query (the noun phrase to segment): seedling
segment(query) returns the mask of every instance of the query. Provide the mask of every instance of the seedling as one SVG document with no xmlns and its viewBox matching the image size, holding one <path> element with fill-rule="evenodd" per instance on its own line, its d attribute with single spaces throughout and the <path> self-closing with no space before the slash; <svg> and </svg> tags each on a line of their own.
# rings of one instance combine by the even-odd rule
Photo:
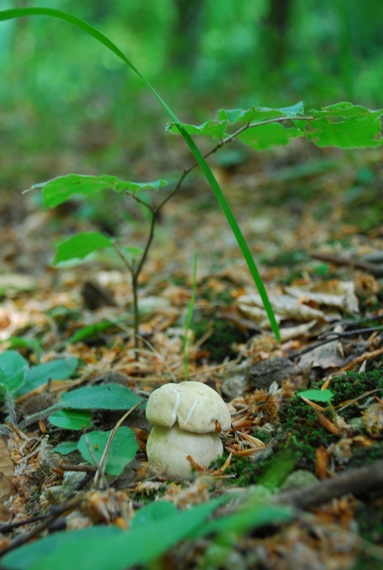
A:
<svg viewBox="0 0 383 570">
<path fill-rule="evenodd" d="M 136 353 L 138 359 L 138 334 L 139 322 L 138 285 L 141 272 L 146 261 L 154 237 L 156 224 L 161 210 L 180 188 L 187 175 L 199 164 L 211 187 L 236 238 L 259 292 L 276 339 L 280 341 L 279 328 L 265 288 L 248 245 L 222 191 L 205 159 L 236 138 L 257 150 L 269 149 L 275 145 L 285 145 L 295 138 L 304 136 L 318 146 L 336 146 L 342 148 L 379 147 L 383 141 L 380 121 L 383 109 L 374 111 L 345 102 L 304 113 L 302 102 L 290 107 L 275 109 L 257 107 L 219 111 L 217 120 L 209 120 L 199 126 L 182 123 L 148 81 L 112 41 L 88 23 L 69 13 L 49 8 L 35 7 L 0 11 L 0 21 L 28 16 L 43 15 L 57 18 L 73 25 L 89 34 L 111 51 L 141 78 L 157 99 L 171 119 L 168 130 L 182 135 L 197 161 L 184 170 L 178 181 L 157 207 L 140 198 L 139 193 L 142 189 L 158 190 L 167 183 L 163 179 L 148 184 L 121 180 L 113 176 L 89 176 L 72 174 L 37 185 L 43 189 L 44 204 L 46 208 L 53 207 L 68 200 L 74 193 L 87 196 L 106 189 L 125 193 L 148 209 L 150 217 L 150 225 L 144 249 L 124 248 L 118 241 L 98 232 L 79 234 L 58 245 L 55 262 L 84 257 L 98 249 L 113 247 L 130 273 L 133 292 L 134 330 Z M 207 136 L 219 141 L 203 156 L 190 136 L 195 135 Z"/>
</svg>

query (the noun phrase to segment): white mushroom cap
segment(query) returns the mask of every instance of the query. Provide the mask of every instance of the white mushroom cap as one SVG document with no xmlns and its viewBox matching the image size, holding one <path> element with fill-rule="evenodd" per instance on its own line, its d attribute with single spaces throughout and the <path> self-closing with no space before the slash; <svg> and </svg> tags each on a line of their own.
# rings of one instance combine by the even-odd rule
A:
<svg viewBox="0 0 383 570">
<path fill-rule="evenodd" d="M 206 434 L 193 433 L 181 430 L 176 424 L 170 428 L 159 426 L 154 426 L 147 441 L 147 452 L 149 465 L 151 469 L 158 470 L 170 476 L 175 476 L 181 478 L 188 478 L 192 473 L 192 468 L 191 464 L 187 458 L 189 455 L 199 465 L 203 467 L 208 467 L 211 462 L 216 458 L 221 456 L 223 452 L 223 446 L 218 433 L 204 433 Z"/>
<path fill-rule="evenodd" d="M 169 383 L 155 390 L 148 399 L 146 410 L 146 418 L 156 426 L 172 427 L 177 421 L 181 430 L 200 434 L 210 432 L 225 431 L 230 429 L 231 423 L 231 417 L 228 408 L 218 393 L 208 386 L 202 383 L 193 381 L 186 381 L 179 384 Z"/>
</svg>

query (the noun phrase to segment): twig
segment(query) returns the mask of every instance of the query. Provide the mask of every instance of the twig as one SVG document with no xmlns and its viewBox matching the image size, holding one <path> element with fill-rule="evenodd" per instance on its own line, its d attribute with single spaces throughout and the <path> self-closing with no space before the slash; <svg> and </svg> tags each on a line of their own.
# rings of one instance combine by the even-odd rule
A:
<svg viewBox="0 0 383 570">
<path fill-rule="evenodd" d="M 309 346 L 289 356 L 290 360 L 291 359 L 297 358 L 305 354 L 314 350 L 319 347 L 339 339 L 354 336 L 354 335 L 368 333 L 383 330 L 383 326 L 376 326 L 378 327 L 373 327 L 342 332 L 336 332 L 330 331 L 322 334 L 317 337 L 320 338 L 326 336 L 332 337 L 323 340 L 315 344 Z"/>
<path fill-rule="evenodd" d="M 53 506 L 43 522 L 30 531 L 18 536 L 6 547 L 0 550 L 0 557 L 20 546 L 24 544 L 47 528 L 61 515 L 67 511 L 77 507 L 84 500 L 82 495 L 73 498 L 61 505 Z"/>
<path fill-rule="evenodd" d="M 24 420 L 20 422 L 19 427 L 22 431 L 23 430 L 28 426 L 34 422 L 40 419 L 42 419 L 57 411 L 62 409 L 62 405 L 58 404 L 54 404 L 54 405 L 33 414 L 27 416 Z"/>
<path fill-rule="evenodd" d="M 69 464 L 67 463 L 63 460 L 61 460 L 58 465 L 58 468 L 64 471 L 84 472 L 89 473 L 93 473 L 98 469 L 93 465 L 83 465 Z"/>
<path fill-rule="evenodd" d="M 106 479 L 103 471 L 100 466 L 100 464 L 97 459 L 89 442 L 85 428 L 81 431 L 83 431 L 84 438 L 87 448 L 92 459 L 97 470 L 96 473 L 96 477 L 99 472 L 101 478 L 103 479 L 103 484 L 107 487 L 108 487 L 108 483 Z"/>
<path fill-rule="evenodd" d="M 309 346 L 297 352 L 290 355 L 289 356 L 290 359 L 295 359 L 307 353 L 312 351 L 321 346 L 325 345 L 329 343 L 333 342 L 338 339 L 331 338 L 330 339 L 326 339 L 324 340 Z"/>
<path fill-rule="evenodd" d="M 16 522 L 7 524 L 0 525 L 0 531 L 1 533 L 5 533 L 20 527 L 31 523 L 40 521 L 45 520 L 48 516 L 48 514 L 44 514 L 46 515 L 41 515 L 28 518 L 21 521 Z"/>
<path fill-rule="evenodd" d="M 327 502 L 334 498 L 350 493 L 355 494 L 368 492 L 383 487 L 383 459 L 370 465 L 355 469 L 349 470 L 333 478 L 325 480 L 317 484 L 298 489 L 282 492 L 275 496 L 273 502 L 289 504 L 297 508 L 304 510 L 312 506 L 319 505 Z"/>
<path fill-rule="evenodd" d="M 325 336 L 330 336 L 332 335 L 335 339 L 347 337 L 356 335 L 357 334 L 361 334 L 373 332 L 383 330 L 383 326 L 375 326 L 377 327 L 372 327 L 359 329 L 355 329 L 348 331 L 340 332 L 330 331 L 323 333 L 318 336 L 318 338 L 321 338 Z"/>
<path fill-rule="evenodd" d="M 337 256 L 332 254 L 315 252 L 311 252 L 310 255 L 313 259 L 317 259 L 322 261 L 326 261 L 332 263 L 336 265 L 343 266 L 360 269 L 378 277 L 383 277 L 383 264 L 376 264 L 368 262 L 358 260 L 343 256 Z"/>
</svg>

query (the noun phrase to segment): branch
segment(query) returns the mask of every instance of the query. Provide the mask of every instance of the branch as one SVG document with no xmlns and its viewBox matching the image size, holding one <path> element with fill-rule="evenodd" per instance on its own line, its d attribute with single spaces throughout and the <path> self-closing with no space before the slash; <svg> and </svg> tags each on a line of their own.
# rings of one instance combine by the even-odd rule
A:
<svg viewBox="0 0 383 570">
<path fill-rule="evenodd" d="M 349 470 L 333 478 L 325 480 L 317 484 L 298 489 L 282 492 L 275 496 L 273 502 L 288 504 L 303 510 L 313 506 L 325 503 L 333 499 L 349 493 L 358 494 L 369 492 L 383 487 L 383 460 L 378 461 L 363 467 Z"/>
</svg>

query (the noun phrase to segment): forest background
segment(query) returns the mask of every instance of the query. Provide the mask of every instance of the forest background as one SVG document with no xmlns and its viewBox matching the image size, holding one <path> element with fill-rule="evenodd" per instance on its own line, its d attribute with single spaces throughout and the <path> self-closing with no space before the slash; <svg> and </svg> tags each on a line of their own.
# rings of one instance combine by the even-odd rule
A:
<svg viewBox="0 0 383 570">
<path fill-rule="evenodd" d="M 381 106 L 381 88 L 383 77 L 383 58 L 381 28 L 383 5 L 375 0 L 325 0 L 319 4 L 313 0 L 163 0 L 99 2 L 62 0 L 46 0 L 37 5 L 70 11 L 102 30 L 126 53 L 184 122 L 203 122 L 220 108 L 246 107 L 252 105 L 275 107 L 287 106 L 303 99 L 306 110 L 346 100 L 372 108 Z M 122 62 L 102 46 L 74 28 L 45 17 L 16 20 L 2 23 L 0 38 L 0 137 L 2 144 L 0 163 L 0 184 L 13 190 L 67 172 L 67 161 L 76 157 L 73 167 L 82 172 L 123 174 L 125 179 L 136 179 L 134 157 L 156 140 L 161 140 L 167 117 L 139 78 L 127 70 Z M 25 0 L 2 0 L 2 9 L 35 5 Z"/>
</svg>

